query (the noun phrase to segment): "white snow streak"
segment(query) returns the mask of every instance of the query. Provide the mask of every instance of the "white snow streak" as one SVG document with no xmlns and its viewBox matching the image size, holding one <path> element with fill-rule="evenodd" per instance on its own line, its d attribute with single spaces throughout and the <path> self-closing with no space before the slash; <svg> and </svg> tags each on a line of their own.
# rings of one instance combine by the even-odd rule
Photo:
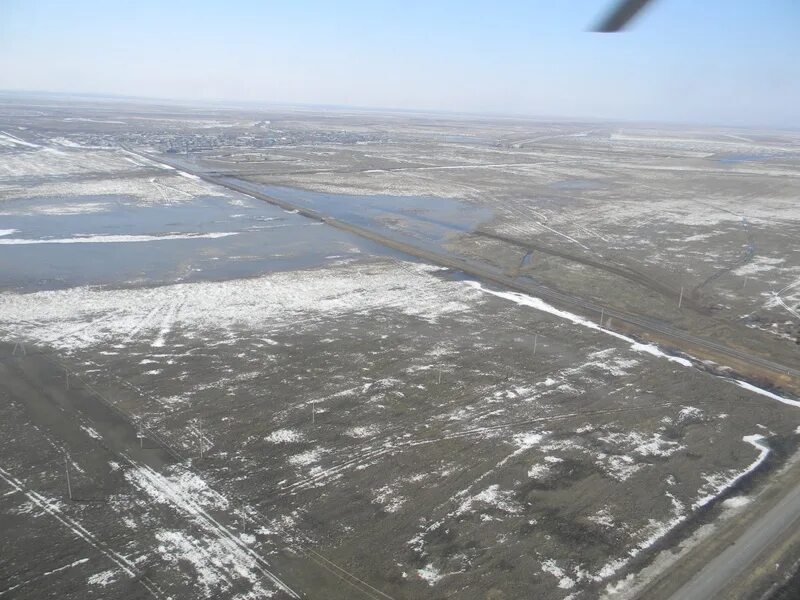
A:
<svg viewBox="0 0 800 600">
<path fill-rule="evenodd" d="M 759 450 L 759 456 L 747 468 L 739 473 L 735 476 L 720 483 L 712 484 L 712 493 L 706 495 L 700 498 L 692 504 L 692 509 L 696 509 L 706 505 L 723 492 L 731 488 L 743 478 L 754 471 L 766 458 L 770 451 L 768 447 L 762 443 L 765 438 L 759 434 L 743 436 L 742 440 L 751 444 Z"/>
<path fill-rule="evenodd" d="M 126 573 L 129 577 L 133 578 L 137 576 L 138 572 L 134 563 L 99 540 L 79 523 L 62 513 L 60 508 L 56 503 L 32 490 L 26 489 L 23 483 L 16 479 L 0 466 L 0 477 L 16 490 L 22 493 L 33 503 L 60 522 L 64 526 L 70 530 L 78 537 L 88 543 L 107 557 Z M 158 599 L 162 596 L 159 590 L 145 579 L 140 577 L 140 582 L 148 591 L 152 595 Z"/>
<path fill-rule="evenodd" d="M 0 245 L 58 244 L 91 243 L 119 243 L 142 242 L 194 239 L 214 239 L 237 235 L 239 232 L 213 232 L 209 233 L 177 233 L 161 235 L 85 235 L 68 238 L 49 238 L 40 239 L 10 238 L 0 239 Z"/>
<path fill-rule="evenodd" d="M 484 288 L 479 282 L 466 280 L 465 284 L 482 292 L 512 301 L 518 304 L 536 309 L 570 321 L 574 323 L 606 334 L 629 343 L 634 351 L 647 353 L 657 357 L 664 358 L 686 367 L 692 367 L 693 363 L 687 359 L 670 355 L 664 352 L 654 344 L 643 344 L 627 336 L 605 328 L 576 314 L 558 309 L 539 298 L 515 292 L 502 292 Z M 726 379 L 747 390 L 795 407 L 800 407 L 800 401 L 785 398 L 761 388 L 740 380 Z"/>
<path fill-rule="evenodd" d="M 208 589 L 225 585 L 233 574 L 251 583 L 251 591 L 245 596 L 254 598 L 270 596 L 271 592 L 263 588 L 259 576 L 263 576 L 295 599 L 300 597 L 267 568 L 267 563 L 235 534 L 213 517 L 204 507 L 206 494 L 196 494 L 198 487 L 208 490 L 206 485 L 193 480 L 188 486 L 165 477 L 149 467 L 132 462 L 136 467 L 125 472 L 126 479 L 157 502 L 170 505 L 189 519 L 202 530 L 203 535 L 198 537 L 185 532 L 163 531 L 158 536 L 163 545 L 159 549 L 165 557 L 187 560 L 195 567 L 202 585 Z"/>
<path fill-rule="evenodd" d="M 744 381 L 738 380 L 733 380 L 738 386 L 753 392 L 767 397 L 788 405 L 796 407 L 800 407 L 800 401 L 785 398 L 762 388 L 760 388 Z"/>
</svg>

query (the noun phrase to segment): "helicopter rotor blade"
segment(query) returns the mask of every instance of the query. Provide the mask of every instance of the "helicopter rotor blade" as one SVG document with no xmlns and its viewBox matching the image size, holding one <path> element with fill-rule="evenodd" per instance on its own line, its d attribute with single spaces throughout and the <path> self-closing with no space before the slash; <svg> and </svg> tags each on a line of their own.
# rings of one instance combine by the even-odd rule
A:
<svg viewBox="0 0 800 600">
<path fill-rule="evenodd" d="M 621 0 L 616 5 L 592 30 L 596 32 L 609 33 L 619 32 L 627 26 L 631 20 L 645 8 L 652 0 Z"/>
</svg>

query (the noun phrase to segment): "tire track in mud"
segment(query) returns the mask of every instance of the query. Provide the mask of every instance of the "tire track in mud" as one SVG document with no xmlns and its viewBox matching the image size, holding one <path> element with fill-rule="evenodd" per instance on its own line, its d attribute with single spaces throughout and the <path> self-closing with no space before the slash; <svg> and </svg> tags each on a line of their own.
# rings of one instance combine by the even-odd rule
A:
<svg viewBox="0 0 800 600">
<path fill-rule="evenodd" d="M 150 329 L 155 321 L 156 316 L 161 312 L 165 310 L 167 306 L 167 302 L 163 302 L 156 305 L 133 326 L 129 331 L 127 336 L 123 340 L 124 342 L 128 342 L 135 338 L 141 330 L 146 328 Z M 64 337 L 69 337 L 66 333 Z"/>
<path fill-rule="evenodd" d="M 741 224 L 745 232 L 747 240 L 747 244 L 744 251 L 741 256 L 727 266 L 717 270 L 697 285 L 691 291 L 690 296 L 693 301 L 699 302 L 699 295 L 701 290 L 715 281 L 724 275 L 751 262 L 756 252 L 756 248 L 755 239 L 750 224 L 743 215 L 741 218 Z M 713 207 L 733 214 L 736 214 L 718 207 Z"/>
<path fill-rule="evenodd" d="M 656 403 L 640 406 L 601 409 L 539 416 L 450 432 L 446 431 L 435 437 L 410 440 L 404 437 L 385 438 L 382 442 L 384 446 L 352 455 L 348 458 L 335 464 L 312 476 L 301 478 L 288 485 L 278 489 L 273 495 L 266 497 L 270 500 L 283 498 L 294 495 L 300 491 L 307 491 L 328 483 L 343 473 L 363 465 L 368 464 L 385 455 L 403 451 L 407 449 L 464 438 L 489 434 L 496 431 L 520 429 L 536 424 L 542 424 L 572 419 L 583 419 L 648 411 L 686 405 L 678 401 Z M 694 405 L 718 404 L 724 400 L 693 401 Z"/>
<path fill-rule="evenodd" d="M 373 600 L 394 600 L 393 597 L 369 584 L 312 549 L 308 548 L 301 550 L 306 557 L 331 573 L 338 578 L 361 592 Z"/>
<path fill-rule="evenodd" d="M 153 499 L 166 498 L 171 505 L 188 520 L 199 526 L 201 530 L 220 541 L 226 546 L 226 555 L 233 562 L 232 569 L 239 574 L 250 567 L 247 559 L 251 559 L 259 573 L 274 584 L 276 588 L 285 592 L 294 598 L 300 598 L 299 594 L 293 590 L 269 569 L 270 565 L 254 550 L 242 541 L 230 528 L 214 517 L 197 502 L 177 488 L 169 479 L 149 466 L 140 464 L 125 454 L 122 455 L 133 468 L 135 474 L 131 476 L 135 486 Z M 250 579 L 245 574 L 244 579 Z"/>
<path fill-rule="evenodd" d="M 800 278 L 794 282 L 786 286 L 777 292 L 773 294 L 775 301 L 794 317 L 800 320 L 800 314 L 794 309 L 786 304 L 782 296 L 785 293 L 800 285 Z"/>
<path fill-rule="evenodd" d="M 73 385 L 59 393 L 59 398 L 52 397 L 54 381 L 44 385 L 38 371 L 47 370 L 45 363 L 57 366 L 56 373 L 72 371 L 57 359 L 44 353 L 31 353 L 16 357 L 18 368 L 32 371 L 36 377 L 28 377 L 24 371 L 9 378 L 18 382 L 12 392 L 26 404 L 40 404 L 33 414 L 54 414 L 55 421 L 41 423 L 48 428 L 68 428 L 87 421 L 102 435 L 102 448 L 130 467 L 125 473 L 138 475 L 130 483 L 146 497 L 164 500 L 183 522 L 200 529 L 200 536 L 182 527 L 180 532 L 186 532 L 199 544 L 204 556 L 210 556 L 209 549 L 214 542 L 221 543 L 227 552 L 223 555 L 238 567 L 232 570 L 247 579 L 241 572 L 253 567 L 258 575 L 292 598 L 301 596 L 270 570 L 269 565 L 258 553 L 243 542 L 218 518 L 212 517 L 202 506 L 158 471 L 174 464 L 182 464 L 181 456 L 155 433 L 136 424 L 134 419 L 116 407 L 95 388 L 76 374 L 73 375 Z M 157 585 L 143 576 L 133 563 L 117 553 L 76 521 L 65 515 L 36 492 L 26 489 L 26 494 L 36 503 L 110 558 L 129 576 L 138 580 L 157 598 L 168 597 Z M 155 448 L 139 448 L 138 435 L 144 429 L 148 437 L 159 445 Z M 0 467 L 0 475 L 13 487 L 22 489 L 23 485 Z M 228 576 L 212 559 L 207 564 L 222 577 Z M 71 419 L 64 419 L 60 409 L 78 417 L 78 423 L 70 423 Z M 220 516 L 233 520 L 226 511 Z M 255 586 L 259 580 L 250 580 Z M 4 365 L 5 371 L 12 365 Z"/>
<path fill-rule="evenodd" d="M 75 535 L 100 552 L 131 578 L 138 580 L 151 596 L 158 599 L 167 598 L 166 594 L 148 577 L 139 571 L 135 564 L 103 542 L 79 523 L 62 512 L 58 506 L 54 505 L 43 496 L 34 491 L 27 488 L 23 483 L 2 467 L 0 467 L 0 477 L 16 491 L 23 494 L 44 512 L 56 519 L 62 526 L 72 531 Z M 9 590 L 0 591 L 0 596 L 4 594 Z"/>
<path fill-rule="evenodd" d="M 168 441 L 154 431 L 138 424 L 135 418 L 117 407 L 91 384 L 83 379 L 51 353 L 40 351 L 32 351 L 20 356 L 9 357 L 14 360 L 38 358 L 55 366 L 61 371 L 74 373 L 75 381 L 90 392 L 85 409 L 91 407 L 91 400 L 98 401 L 103 408 L 125 422 L 130 429 L 126 448 L 114 450 L 106 444 L 106 435 L 103 431 L 103 446 L 143 476 L 144 486 L 152 485 L 175 500 L 170 506 L 190 522 L 197 519 L 201 528 L 213 534 L 234 552 L 244 554 L 255 562 L 260 573 L 288 596 L 294 598 L 305 597 L 304 593 L 295 591 L 271 570 L 270 563 L 237 537 L 232 526 L 227 525 L 190 499 L 181 501 L 173 496 L 180 491 L 174 488 L 166 477 L 159 472 L 160 465 L 155 468 L 147 464 L 148 458 L 139 448 L 136 433 L 141 431 L 158 445 L 157 451 L 166 453 L 163 464 L 183 464 L 185 459 Z M 390 596 L 314 550 L 315 541 L 298 531 L 301 542 L 280 540 L 289 548 L 308 561 L 371 600 L 395 600 Z M 269 528 L 270 524 L 265 515 L 248 506 L 248 518 Z M 79 407 L 71 406 L 76 414 L 86 417 L 93 426 L 97 427 L 97 421 Z M 118 380 L 134 391 L 148 397 L 143 392 L 117 375 L 110 373 Z M 155 598 L 169 598 L 153 583 Z M 236 519 L 225 511 L 221 515 L 233 523 Z M 242 498 L 233 498 L 238 505 L 245 504 Z M 135 570 L 133 577 L 141 580 L 143 576 Z M 145 491 L 143 487 L 133 484 L 138 490 Z M 208 489 L 213 492 L 213 488 L 209 484 Z M 220 494 L 224 498 L 230 500 L 228 496 Z"/>
</svg>

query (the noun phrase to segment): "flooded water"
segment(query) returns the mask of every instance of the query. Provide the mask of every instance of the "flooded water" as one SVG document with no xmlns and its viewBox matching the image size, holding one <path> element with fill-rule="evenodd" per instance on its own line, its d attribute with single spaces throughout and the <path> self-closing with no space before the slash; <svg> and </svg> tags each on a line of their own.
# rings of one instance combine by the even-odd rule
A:
<svg viewBox="0 0 800 600">
<path fill-rule="evenodd" d="M 0 218 L 0 267 L 4 275 L 0 290 L 30 291 L 89 285 L 133 286 L 249 277 L 276 271 L 309 268 L 366 255 L 398 255 L 386 247 L 248 196 L 198 196 L 188 201 L 169 204 L 147 204 L 125 195 L 66 196 L 18 200 Z M 491 211 L 448 198 L 408 196 L 331 194 L 279 186 L 255 184 L 236 179 L 237 184 L 399 240 L 441 251 L 450 238 L 469 232 L 492 216 Z"/>
<path fill-rule="evenodd" d="M 552 183 L 550 187 L 554 189 L 563 190 L 591 190 L 604 189 L 606 186 L 602 181 L 574 178 L 559 181 Z"/>
<path fill-rule="evenodd" d="M 534 252 L 533 250 L 529 250 L 525 255 L 522 260 L 521 263 L 521 268 L 526 268 L 530 266 L 531 266 L 534 256 Z"/>
<path fill-rule="evenodd" d="M 493 214 L 491 210 L 474 206 L 456 199 L 420 196 L 370 195 L 354 195 L 319 192 L 281 186 L 257 184 L 235 180 L 237 184 L 249 187 L 253 190 L 290 203 L 317 211 L 321 214 L 392 236 L 407 236 L 430 247 L 441 248 L 443 243 L 455 236 L 471 232 L 482 222 L 490 220 Z"/>
<path fill-rule="evenodd" d="M 103 210 L 76 214 L 44 214 L 26 211 L 37 203 L 35 198 L 14 204 L 15 214 L 0 216 L 0 228 L 7 231 L 0 239 L 0 269 L 3 273 L 0 290 L 27 291 L 87 285 L 132 285 L 248 277 L 274 271 L 306 268 L 367 253 L 387 253 L 385 249 L 373 243 L 280 209 L 258 200 L 242 197 L 232 202 L 220 196 L 200 196 L 189 202 L 170 205 L 138 205 L 133 199 L 123 196 L 66 196 L 55 200 L 48 197 L 48 203 L 76 207 L 102 204 Z"/>
<path fill-rule="evenodd" d="M 722 164 L 736 164 L 746 162 L 765 161 L 770 159 L 780 157 L 776 154 L 756 154 L 734 153 L 729 154 L 719 155 L 715 157 L 717 163 Z"/>
</svg>

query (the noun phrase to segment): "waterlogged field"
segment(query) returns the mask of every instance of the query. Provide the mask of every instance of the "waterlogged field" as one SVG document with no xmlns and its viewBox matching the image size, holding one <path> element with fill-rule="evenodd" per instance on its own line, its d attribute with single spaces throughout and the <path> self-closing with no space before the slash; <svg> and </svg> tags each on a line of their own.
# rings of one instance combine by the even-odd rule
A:
<svg viewBox="0 0 800 600">
<path fill-rule="evenodd" d="M 497 123 L 477 120 L 442 120 L 385 121 L 380 129 L 388 139 L 359 146 L 282 147 L 254 161 L 211 151 L 201 156 L 204 167 L 235 169 L 242 177 L 261 184 L 294 186 L 344 198 L 385 194 L 456 199 L 492 214 L 474 232 L 451 240 L 451 250 L 572 293 L 595 298 L 613 306 L 675 323 L 686 329 L 723 337 L 729 344 L 744 336 L 755 351 L 788 362 L 795 356 L 800 333 L 800 252 L 795 241 L 800 235 L 800 138 L 794 133 L 675 128 L 660 130 L 641 127 L 583 123 Z M 456 138 L 442 134 L 456 129 L 471 135 Z M 721 320 L 730 331 L 719 330 Z"/>
<path fill-rule="evenodd" d="M 0 262 L 4 276 L 0 303 L 0 596 L 94 598 L 590 598 L 624 589 L 621 581 L 702 521 L 742 509 L 759 478 L 797 446 L 800 408 L 793 399 L 707 372 L 699 361 L 640 343 L 533 297 L 499 290 L 449 270 L 425 264 L 134 155 L 119 147 L 76 148 L 56 134 L 18 137 L 13 132 L 0 139 Z M 434 238 L 457 206 L 444 200 L 438 210 L 410 203 L 394 215 L 405 223 L 423 215 Z M 448 243 L 492 218 L 483 207 L 462 215 L 439 243 Z M 313 201 L 332 200 L 304 192 L 289 192 Z"/>
</svg>

